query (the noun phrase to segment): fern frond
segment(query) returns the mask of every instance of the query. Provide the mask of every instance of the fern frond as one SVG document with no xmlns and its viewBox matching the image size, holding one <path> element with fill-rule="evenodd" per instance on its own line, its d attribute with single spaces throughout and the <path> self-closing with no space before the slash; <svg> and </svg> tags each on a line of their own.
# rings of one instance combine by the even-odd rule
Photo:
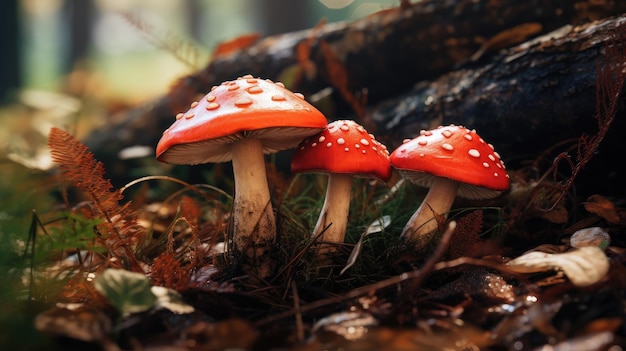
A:
<svg viewBox="0 0 626 351">
<path fill-rule="evenodd" d="M 111 256 L 120 259 L 127 270 L 143 271 L 137 262 L 132 249 L 139 240 L 143 233 L 143 229 L 138 225 L 136 212 L 130 207 L 130 203 L 122 204 L 123 196 L 119 191 L 115 190 L 109 180 L 104 178 L 105 171 L 102 163 L 97 161 L 87 147 L 67 132 L 57 128 L 52 128 L 49 134 L 48 145 L 53 161 L 57 164 L 63 178 L 71 183 L 77 188 L 85 192 L 92 201 L 92 208 L 93 216 L 102 219 L 102 223 L 96 226 L 100 240 Z"/>
</svg>

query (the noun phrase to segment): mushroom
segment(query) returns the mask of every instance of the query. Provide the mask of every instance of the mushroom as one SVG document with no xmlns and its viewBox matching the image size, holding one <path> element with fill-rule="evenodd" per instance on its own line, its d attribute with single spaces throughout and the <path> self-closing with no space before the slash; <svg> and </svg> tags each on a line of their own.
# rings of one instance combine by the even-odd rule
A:
<svg viewBox="0 0 626 351">
<path fill-rule="evenodd" d="M 296 150 L 292 158 L 291 166 L 292 172 L 298 173 L 307 172 L 318 172 L 328 174 L 328 181 L 325 200 L 316 225 L 312 233 L 312 238 L 321 235 L 320 239 L 327 243 L 343 243 L 345 236 L 350 204 L 352 177 L 373 177 L 386 181 L 391 177 L 391 168 L 389 160 L 389 153 L 385 145 L 379 142 L 360 125 L 350 120 L 339 120 L 329 124 L 322 132 L 303 141 Z M 318 252 L 322 254 L 333 250 L 333 245 L 322 245 Z"/>
<path fill-rule="evenodd" d="M 393 167 L 406 179 L 420 186 L 431 187 L 421 204 L 404 227 L 402 237 L 415 241 L 418 248 L 425 246 L 438 227 L 435 215 L 447 216 L 456 196 L 472 199 L 482 199 L 495 197 L 509 188 L 509 176 L 499 155 L 491 144 L 486 143 L 477 133 L 462 126 L 449 125 L 428 131 L 421 130 L 419 137 L 406 141 L 390 154 L 390 160 Z"/>
<path fill-rule="evenodd" d="M 271 271 L 270 261 L 267 256 L 269 247 L 275 242 L 276 228 L 267 181 L 264 155 L 297 146 L 305 137 L 318 133 L 328 124 L 323 114 L 304 100 L 302 94 L 292 93 L 281 84 L 247 75 L 214 87 L 200 100 L 192 103 L 188 112 L 178 114 L 174 123 L 164 131 L 156 150 L 157 160 L 174 164 L 197 164 L 232 161 L 235 184 L 233 241 L 235 250 L 241 256 L 243 268 L 262 277 L 268 276 Z"/>
</svg>

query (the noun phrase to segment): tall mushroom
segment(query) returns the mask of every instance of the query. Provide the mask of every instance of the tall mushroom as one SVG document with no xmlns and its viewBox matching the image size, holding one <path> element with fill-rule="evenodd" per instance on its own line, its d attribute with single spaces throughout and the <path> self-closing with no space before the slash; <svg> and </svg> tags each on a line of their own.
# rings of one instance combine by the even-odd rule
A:
<svg viewBox="0 0 626 351">
<path fill-rule="evenodd" d="M 495 197 L 509 188 L 509 176 L 499 155 L 491 144 L 486 143 L 477 133 L 462 126 L 449 125 L 428 131 L 421 131 L 419 136 L 404 143 L 391 153 L 390 160 L 393 167 L 405 178 L 416 184 L 430 188 L 425 198 L 403 229 L 402 237 L 415 241 L 418 247 L 425 246 L 438 227 L 434 215 L 447 216 L 456 196 L 472 199 L 482 199 Z"/>
<path fill-rule="evenodd" d="M 321 240 L 328 243 L 343 243 L 345 236 L 349 211 L 352 181 L 352 177 L 374 177 L 385 181 L 389 180 L 391 173 L 391 168 L 389 160 L 389 153 L 385 145 L 379 142 L 360 125 L 350 120 L 339 120 L 329 124 L 322 132 L 303 141 L 296 150 L 292 158 L 291 168 L 294 173 L 311 172 L 316 172 L 328 174 L 328 182 L 325 200 L 316 225 L 312 233 L 313 238 L 321 234 Z M 335 245 L 321 245 L 318 253 L 323 254 L 333 250 Z"/>
<path fill-rule="evenodd" d="M 199 101 L 193 103 L 187 112 L 178 114 L 172 126 L 165 130 L 156 151 L 158 161 L 175 164 L 196 164 L 232 161 L 235 184 L 234 215 L 234 248 L 241 256 L 243 269 L 263 277 L 269 276 L 272 270 L 268 249 L 275 240 L 276 228 L 267 181 L 264 155 L 297 146 L 305 137 L 318 133 L 328 124 L 325 116 L 305 100 L 301 94 L 291 92 L 281 84 L 247 75 L 212 88 L 210 92 Z"/>
</svg>

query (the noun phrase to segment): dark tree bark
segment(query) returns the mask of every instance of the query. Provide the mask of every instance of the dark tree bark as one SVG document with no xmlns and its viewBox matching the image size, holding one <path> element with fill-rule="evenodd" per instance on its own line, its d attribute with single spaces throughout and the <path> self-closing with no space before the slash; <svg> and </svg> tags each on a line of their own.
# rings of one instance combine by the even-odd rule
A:
<svg viewBox="0 0 626 351">
<path fill-rule="evenodd" d="M 486 72 L 501 72 L 487 79 L 500 78 L 498 89 L 483 92 L 474 101 L 467 91 L 460 91 L 469 98 L 462 105 L 473 111 L 493 106 L 489 96 L 510 100 L 506 111 L 501 104 L 498 112 L 474 114 L 463 120 L 470 126 L 483 127 L 494 116 L 532 108 L 535 113 L 530 131 L 540 125 L 550 105 L 555 117 L 568 118 L 554 110 L 556 105 L 572 103 L 582 112 L 593 109 L 593 94 L 587 96 L 593 83 L 592 72 L 582 80 L 578 69 L 594 71 L 600 45 L 594 45 L 589 50 L 570 51 L 572 47 L 553 44 L 555 52 L 533 51 L 533 60 L 525 61 L 523 51 L 517 60 L 507 61 L 493 53 L 522 41 L 535 34 L 545 33 L 566 24 L 582 22 L 615 13 L 626 12 L 626 1 L 604 2 L 600 5 L 593 5 L 596 1 L 507 0 L 497 2 L 486 0 L 448 0 L 444 1 L 423 1 L 405 9 L 393 9 L 350 23 L 333 24 L 314 29 L 265 38 L 251 46 L 228 55 L 215 58 L 204 70 L 184 79 L 166 96 L 147 107 L 130 111 L 120 122 L 94 131 L 85 141 L 100 160 L 112 160 L 121 148 L 136 145 L 155 145 L 164 129 L 170 125 L 176 113 L 188 108 L 190 102 L 219 82 L 247 74 L 278 80 L 294 77 L 284 73 L 295 67 L 303 67 L 296 53 L 303 45 L 311 51 L 306 58 L 312 63 L 303 79 L 291 86 L 295 90 L 304 92 L 306 96 L 337 83 L 332 76 L 321 46 L 328 45 L 345 70 L 348 91 L 360 92 L 366 89 L 370 107 L 405 93 L 418 82 L 425 88 L 433 81 L 429 94 L 434 94 L 434 90 L 452 88 L 459 90 L 468 80 L 463 78 L 481 77 Z M 420 119 L 430 120 L 431 115 L 421 116 L 417 109 L 406 118 L 384 112 L 394 107 L 380 106 L 367 122 L 375 122 L 377 135 L 390 135 L 392 144 L 395 137 L 415 132 L 408 128 L 421 126 Z M 538 81 L 542 76 L 546 90 L 556 80 L 563 96 L 555 96 L 558 100 L 535 99 L 533 90 L 518 96 L 533 73 Z M 506 136 L 518 132 L 516 123 L 497 117 L 500 132 L 511 148 L 518 144 Z M 328 118 L 356 118 L 338 94 L 333 94 L 339 111 Z M 530 66 L 532 62 L 555 63 L 544 72 L 538 68 L 527 72 L 515 69 L 520 63 Z M 447 84 L 437 83 L 437 78 L 467 61 L 473 54 L 478 60 L 449 75 Z M 426 93 L 413 92 L 411 97 L 396 102 L 409 102 L 427 98 Z M 520 75 L 517 85 L 506 86 L 507 71 L 514 78 L 515 73 Z M 488 87 L 488 83 L 475 82 L 472 90 L 478 93 Z M 547 58 L 556 53 L 564 63 Z M 577 64 L 578 59 L 592 65 Z M 568 97 L 575 99 L 570 102 L 562 101 Z M 401 122 L 392 124 L 397 117 Z M 510 94 L 501 98 L 497 94 Z M 462 101 L 459 95 L 454 101 Z"/>
<path fill-rule="evenodd" d="M 89 51 L 92 40 L 93 27 L 95 11 L 93 1 L 77 0 L 68 0 L 65 5 L 65 16 L 67 20 L 68 27 L 66 29 L 69 36 L 69 49 L 64 68 L 66 72 L 71 72 L 76 64 L 85 58 Z"/>
<path fill-rule="evenodd" d="M 8 93 L 14 89 L 18 88 L 21 82 L 20 75 L 19 45 L 18 0 L 5 0 L 0 3 L 0 52 L 2 53 L 0 56 L 0 102 L 6 98 Z"/>
<path fill-rule="evenodd" d="M 626 14 L 580 26 L 566 26 L 557 31 L 505 50 L 479 62 L 471 62 L 432 81 L 421 81 L 408 93 L 380 104 L 368 112 L 367 121 L 383 132 L 380 138 L 392 149 L 400 145 L 403 139 L 417 136 L 420 130 L 453 123 L 475 128 L 484 139 L 493 144 L 506 162 L 513 169 L 524 167 L 538 177 L 548 168 L 559 153 L 567 151 L 573 163 L 579 162 L 577 147 L 580 137 L 597 134 L 601 124 L 597 119 L 597 87 L 599 70 L 607 64 L 606 49 L 610 46 L 626 54 Z M 599 193 L 618 197 L 626 195 L 626 170 L 620 160 L 626 159 L 626 149 L 623 136 L 626 131 L 626 119 L 623 114 L 623 103 L 626 99 L 622 96 L 619 111 L 590 162 L 576 179 L 577 194 L 583 197 Z M 560 180 L 566 179 L 572 170 L 565 168 Z M 535 160 L 540 160 L 538 168 L 528 167 Z M 626 62 L 612 62 L 623 67 Z"/>
<path fill-rule="evenodd" d="M 484 137 L 505 153 L 538 153 L 560 141 L 578 137 L 583 133 L 593 133 L 597 128 L 598 124 L 594 117 L 596 110 L 596 82 L 599 68 L 604 64 L 605 57 L 604 52 L 607 45 L 616 45 L 626 48 L 622 33 L 626 33 L 626 29 L 618 29 L 626 22 L 626 15 L 579 26 L 566 26 L 554 32 L 508 49 L 479 62 L 471 62 L 432 81 L 420 82 L 406 94 L 380 104 L 368 113 L 368 121 L 376 126 L 391 147 L 395 147 L 405 138 L 411 138 L 417 135 L 420 129 L 429 129 L 442 124 L 454 123 L 477 129 Z"/>
</svg>

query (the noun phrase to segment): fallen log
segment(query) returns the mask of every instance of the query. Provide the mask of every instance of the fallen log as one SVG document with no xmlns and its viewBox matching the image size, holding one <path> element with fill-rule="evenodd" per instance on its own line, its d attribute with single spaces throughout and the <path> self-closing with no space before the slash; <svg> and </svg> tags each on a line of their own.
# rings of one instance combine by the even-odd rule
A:
<svg viewBox="0 0 626 351">
<path fill-rule="evenodd" d="M 117 160 L 119 150 L 136 145 L 154 146 L 177 112 L 187 108 L 189 103 L 218 83 L 247 73 L 276 80 L 290 80 L 292 89 L 303 92 L 308 96 L 327 87 L 343 89 L 349 93 L 365 95 L 370 106 L 403 93 L 418 81 L 435 79 L 469 58 L 484 59 L 493 51 L 513 44 L 530 36 L 547 32 L 565 24 L 582 22 L 595 18 L 626 11 L 626 1 L 602 2 L 587 0 L 567 2 L 553 0 L 449 1 L 422 1 L 412 5 L 384 11 L 354 22 L 323 25 L 313 29 L 265 38 L 247 47 L 214 58 L 206 68 L 191 76 L 183 78 L 168 95 L 142 107 L 127 112 L 119 121 L 93 131 L 84 141 L 97 157 L 107 163 Z M 349 117 L 351 112 L 340 94 L 333 94 L 338 109 L 331 119 Z M 339 84 L 328 59 L 330 51 L 344 69 L 344 81 Z M 378 129 L 377 134 L 387 134 L 386 129 Z"/>
<path fill-rule="evenodd" d="M 577 26 L 567 25 L 555 31 L 516 46 L 503 50 L 487 59 L 469 63 L 432 81 L 419 82 L 407 93 L 379 104 L 368 113 L 367 121 L 381 131 L 386 142 L 392 147 L 397 146 L 402 139 L 414 137 L 420 129 L 429 129 L 441 124 L 457 123 L 480 130 L 482 135 L 504 152 L 533 154 L 542 151 L 560 141 L 579 137 L 584 133 L 592 133 L 597 130 L 597 121 L 593 118 L 596 111 L 596 82 L 599 68 L 605 63 L 605 50 L 608 45 L 615 45 L 626 51 L 625 32 L 626 15 Z"/>
<path fill-rule="evenodd" d="M 613 98 L 598 92 L 598 84 L 607 84 L 599 78 L 600 70 L 609 65 L 623 70 L 626 63 L 626 15 L 577 26 L 567 25 L 553 32 L 511 48 L 503 50 L 487 59 L 469 63 L 432 81 L 419 82 L 406 94 L 384 102 L 369 111 L 366 119 L 369 124 L 384 132 L 380 137 L 392 150 L 404 139 L 418 135 L 420 129 L 430 129 L 439 125 L 458 124 L 479 130 L 483 138 L 493 144 L 509 165 L 518 170 L 523 167 L 537 178 L 550 167 L 554 158 L 561 157 L 565 151 L 573 165 L 585 158 L 585 170 L 577 175 L 577 192 L 586 196 L 601 193 L 626 196 L 623 179 L 626 175 L 626 169 L 620 161 L 626 158 L 623 136 L 626 131 L 626 119 L 623 114 L 623 86 L 618 87 L 618 113 L 611 123 L 598 108 L 598 102 Z M 589 146 L 587 137 L 603 134 L 607 131 L 593 155 L 581 156 Z M 573 169 L 560 169 L 559 181 L 567 180 Z"/>
</svg>

